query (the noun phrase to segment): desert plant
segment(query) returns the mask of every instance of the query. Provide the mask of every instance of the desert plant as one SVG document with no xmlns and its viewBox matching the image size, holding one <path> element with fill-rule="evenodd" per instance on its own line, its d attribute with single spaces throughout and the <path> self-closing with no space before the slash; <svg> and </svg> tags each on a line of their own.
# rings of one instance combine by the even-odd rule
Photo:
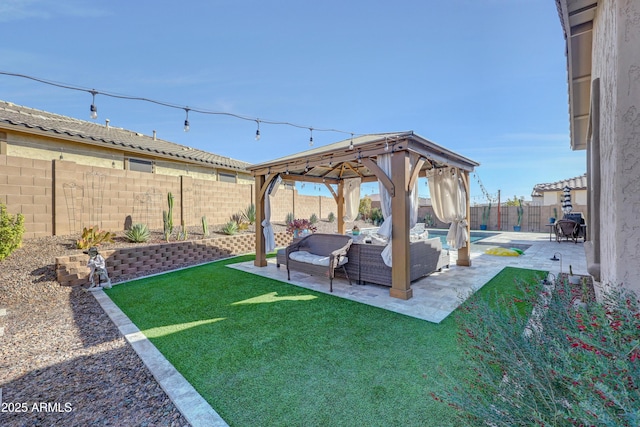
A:
<svg viewBox="0 0 640 427">
<path fill-rule="evenodd" d="M 483 206 L 482 219 L 481 225 L 486 226 L 488 221 L 490 217 L 491 205 L 491 201 L 488 202 L 490 203 L 486 206 Z"/>
<path fill-rule="evenodd" d="M 221 229 L 223 233 L 229 235 L 233 235 L 237 233 L 238 231 L 238 226 L 236 222 L 234 221 L 229 221 Z"/>
<path fill-rule="evenodd" d="M 576 297 L 566 280 L 558 280 L 553 284 L 546 282 L 543 287 L 521 285 L 521 294 L 502 297 L 498 305 L 480 301 L 467 305 L 459 336 L 468 373 L 461 372 L 462 382 L 443 396 L 433 395 L 436 400 L 442 400 L 457 409 L 461 424 L 496 426 L 539 425 L 557 426 L 561 425 L 640 426 L 640 342 L 637 337 L 640 326 L 640 304 L 636 295 L 614 286 L 601 303 L 591 302 L 587 308 L 576 307 L 574 303 Z M 530 309 L 523 310 L 516 307 L 524 302 Z"/>
<path fill-rule="evenodd" d="M 95 226 L 85 227 L 84 226 L 81 238 L 76 241 L 76 247 L 79 249 L 86 249 L 92 246 L 98 246 L 103 243 L 113 243 L 114 241 L 115 234 L 103 230 L 99 230 L 99 228 L 96 224 Z"/>
<path fill-rule="evenodd" d="M 336 219 L 336 217 L 334 213 L 332 212 L 330 212 L 327 218 L 327 220 L 331 223 L 333 223 Z"/>
<path fill-rule="evenodd" d="M 178 232 L 178 240 L 187 240 L 188 238 L 188 232 L 187 228 L 184 223 L 184 221 L 181 221 L 181 227 L 179 231 Z"/>
<path fill-rule="evenodd" d="M 287 214 L 285 218 L 285 223 L 288 223 L 286 224 L 293 222 L 295 218 L 293 212 L 292 214 L 291 212 Z"/>
<path fill-rule="evenodd" d="M 149 230 L 146 224 L 140 223 L 136 223 L 131 226 L 129 230 L 125 231 L 124 235 L 127 240 L 131 242 L 138 243 L 143 243 L 148 241 L 151 235 Z"/>
<path fill-rule="evenodd" d="M 237 226 L 237 230 L 240 231 L 247 230 L 249 226 L 249 224 L 245 221 L 245 217 L 243 212 L 237 212 L 239 213 L 232 214 L 229 220 L 235 222 Z"/>
<path fill-rule="evenodd" d="M 384 219 L 383 217 L 382 210 L 379 208 L 374 208 L 372 209 L 371 210 L 371 219 L 375 226 L 381 224 Z"/>
<path fill-rule="evenodd" d="M 434 225 L 434 221 L 433 217 L 431 213 L 426 213 L 425 216 L 425 226 L 429 227 L 433 227 Z"/>
<path fill-rule="evenodd" d="M 208 227 L 208 224 L 206 216 L 202 216 L 202 220 L 203 234 L 206 238 L 207 237 L 210 235 Z"/>
<path fill-rule="evenodd" d="M 0 260 L 2 260 L 11 254 L 16 249 L 20 247 L 25 229 L 24 228 L 24 216 L 19 213 L 14 216 L 8 213 L 4 204 L 0 203 Z"/>
<path fill-rule="evenodd" d="M 517 226 L 521 226 L 523 214 L 522 200 L 520 198 L 518 201 L 517 209 L 516 207 L 517 213 Z"/>
<path fill-rule="evenodd" d="M 244 210 L 243 215 L 244 217 L 250 225 L 255 223 L 256 219 L 256 209 L 255 204 L 252 203 Z"/>
<path fill-rule="evenodd" d="M 168 199 L 168 211 L 163 211 L 163 227 L 165 239 L 168 243 L 170 237 L 173 232 L 173 214 L 174 198 L 171 192 L 168 192 L 167 201 Z"/>
<path fill-rule="evenodd" d="M 310 216 L 309 220 L 311 224 L 316 224 L 318 222 L 318 218 L 316 214 L 315 213 Z"/>
</svg>

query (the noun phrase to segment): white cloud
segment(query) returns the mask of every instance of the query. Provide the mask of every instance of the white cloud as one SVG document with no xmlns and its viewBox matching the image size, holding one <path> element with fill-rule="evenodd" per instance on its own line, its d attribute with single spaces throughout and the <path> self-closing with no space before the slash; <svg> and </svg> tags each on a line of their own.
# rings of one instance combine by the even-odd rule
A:
<svg viewBox="0 0 640 427">
<path fill-rule="evenodd" d="M 80 1 L 68 1 L 62 2 L 47 0 L 3 0 L 0 3 L 0 22 L 6 22 L 33 19 L 49 19 L 60 16 L 93 17 L 105 16 L 111 14 L 107 11 L 93 6 L 93 3 L 87 3 Z"/>
</svg>

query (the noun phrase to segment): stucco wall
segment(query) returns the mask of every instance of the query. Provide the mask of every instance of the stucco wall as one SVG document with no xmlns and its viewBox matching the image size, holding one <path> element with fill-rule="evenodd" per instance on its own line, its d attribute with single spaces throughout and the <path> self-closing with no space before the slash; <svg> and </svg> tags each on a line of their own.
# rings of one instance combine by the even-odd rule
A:
<svg viewBox="0 0 640 427">
<path fill-rule="evenodd" d="M 601 184 L 600 222 L 601 232 L 601 282 L 604 286 L 621 284 L 640 292 L 640 264 L 637 259 L 640 252 L 640 223 L 638 213 L 640 209 L 640 59 L 638 48 L 640 41 L 640 4 L 633 0 L 605 0 L 599 2 L 594 27 L 592 78 L 600 78 L 600 98 Z"/>
</svg>

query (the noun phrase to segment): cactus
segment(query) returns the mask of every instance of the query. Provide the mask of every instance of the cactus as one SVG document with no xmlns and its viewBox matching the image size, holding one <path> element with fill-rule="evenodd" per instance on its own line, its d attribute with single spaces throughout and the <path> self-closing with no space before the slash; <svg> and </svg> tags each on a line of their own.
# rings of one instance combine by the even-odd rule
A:
<svg viewBox="0 0 640 427">
<path fill-rule="evenodd" d="M 163 211 L 163 228 L 165 240 L 168 242 L 170 237 L 173 232 L 173 212 L 174 198 L 171 192 L 169 192 L 167 197 L 169 210 L 167 211 Z"/>
<path fill-rule="evenodd" d="M 206 238 L 207 237 L 209 236 L 209 232 L 207 219 L 206 216 L 202 216 L 202 220 L 203 234 Z"/>
</svg>

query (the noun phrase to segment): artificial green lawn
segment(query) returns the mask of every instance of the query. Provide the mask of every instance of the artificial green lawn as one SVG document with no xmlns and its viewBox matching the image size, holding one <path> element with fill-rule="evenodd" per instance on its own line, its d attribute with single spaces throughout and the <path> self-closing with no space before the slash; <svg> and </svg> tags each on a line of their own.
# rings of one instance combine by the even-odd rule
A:
<svg viewBox="0 0 640 427">
<path fill-rule="evenodd" d="M 438 393 L 455 380 L 442 378 L 441 370 L 462 375 L 464 362 L 457 347 L 457 324 L 451 316 L 439 325 L 226 267 L 227 264 L 252 260 L 253 256 L 244 256 L 117 285 L 106 292 L 110 297 L 226 421 L 233 426 L 456 426 L 452 408 L 431 399 L 430 392 Z M 513 277 L 532 278 L 543 272 L 506 268 L 486 285 L 477 295 L 499 292 L 515 292 Z"/>
</svg>

